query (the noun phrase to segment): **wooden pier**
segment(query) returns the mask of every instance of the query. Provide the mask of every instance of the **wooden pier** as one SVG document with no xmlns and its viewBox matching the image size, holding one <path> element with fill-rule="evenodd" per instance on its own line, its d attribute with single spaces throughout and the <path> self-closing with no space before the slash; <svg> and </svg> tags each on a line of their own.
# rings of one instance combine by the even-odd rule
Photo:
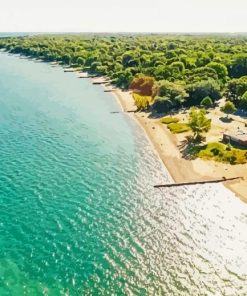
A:
<svg viewBox="0 0 247 296">
<path fill-rule="evenodd" d="M 111 89 L 105 89 L 104 92 L 112 92 L 116 90 L 115 88 Z"/>
<path fill-rule="evenodd" d="M 108 83 L 108 81 L 93 81 L 92 84 L 95 85 L 100 85 Z"/>
<path fill-rule="evenodd" d="M 66 68 L 65 67 L 64 72 L 76 72 L 76 69 L 72 68 Z"/>
<path fill-rule="evenodd" d="M 112 111 L 109 113 L 114 114 L 127 113 L 135 113 L 138 111 L 134 110 L 129 110 L 125 111 Z"/>
<path fill-rule="evenodd" d="M 181 186 L 194 185 L 203 184 L 214 183 L 218 183 L 222 182 L 235 180 L 240 179 L 244 179 L 241 177 L 236 177 L 228 178 L 222 177 L 224 178 L 214 180 L 202 181 L 190 182 L 176 183 L 162 184 L 158 185 L 154 185 L 154 188 L 163 188 L 176 187 Z"/>
</svg>

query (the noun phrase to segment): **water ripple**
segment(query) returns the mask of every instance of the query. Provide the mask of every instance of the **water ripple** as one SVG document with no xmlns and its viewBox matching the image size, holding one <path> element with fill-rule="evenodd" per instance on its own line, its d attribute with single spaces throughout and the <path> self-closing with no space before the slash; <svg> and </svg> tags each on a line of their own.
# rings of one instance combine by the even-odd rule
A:
<svg viewBox="0 0 247 296">
<path fill-rule="evenodd" d="M 247 207 L 220 184 L 157 190 L 153 188 L 154 183 L 169 182 L 169 175 L 154 154 L 141 129 L 127 116 L 111 116 L 110 111 L 119 107 L 114 98 L 97 87 L 92 87 L 89 81 L 75 79 L 72 72 L 67 75 L 59 68 L 53 68 L 43 63 L 34 63 L 1 54 L 0 61 L 0 89 L 0 159 L 1 163 L 0 184 L 0 295 L 191 295 L 211 295 L 242 296 L 247 295 L 247 241 L 246 237 Z"/>
</svg>

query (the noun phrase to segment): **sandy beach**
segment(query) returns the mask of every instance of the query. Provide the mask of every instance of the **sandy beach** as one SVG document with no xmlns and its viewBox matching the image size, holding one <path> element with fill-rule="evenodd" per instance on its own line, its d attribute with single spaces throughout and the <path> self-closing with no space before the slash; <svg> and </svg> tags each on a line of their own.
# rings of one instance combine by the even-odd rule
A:
<svg viewBox="0 0 247 296">
<path fill-rule="evenodd" d="M 247 164 L 241 165 L 233 165 L 221 163 L 213 161 L 204 160 L 199 158 L 193 160 L 184 158 L 180 150 L 181 143 L 179 139 L 180 135 L 172 135 L 165 125 L 161 124 L 159 118 L 150 118 L 150 113 L 144 112 L 131 112 L 129 115 L 134 117 L 143 128 L 159 156 L 175 182 L 188 182 L 214 180 L 223 177 L 228 178 L 237 177 L 239 176 L 244 178 L 236 180 L 224 182 L 224 185 L 231 190 L 240 198 L 247 203 Z M 135 111 L 136 107 L 130 91 L 124 91 L 117 89 L 110 92 L 116 96 L 122 107 L 123 111 Z"/>
</svg>

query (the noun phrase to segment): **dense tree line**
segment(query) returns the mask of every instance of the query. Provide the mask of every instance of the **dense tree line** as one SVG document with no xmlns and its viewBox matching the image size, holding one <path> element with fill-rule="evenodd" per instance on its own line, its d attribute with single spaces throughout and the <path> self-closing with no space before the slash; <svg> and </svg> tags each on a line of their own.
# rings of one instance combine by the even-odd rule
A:
<svg viewBox="0 0 247 296">
<path fill-rule="evenodd" d="M 215 101 L 224 95 L 238 107 L 247 110 L 247 38 L 242 36 L 177 36 L 148 34 L 150 35 L 94 35 L 78 35 L 40 35 L 27 37 L 5 38 L 0 38 L 0 48 L 4 48 L 10 52 L 38 58 L 48 62 L 55 61 L 79 68 L 84 71 L 98 75 L 107 75 L 117 87 L 126 88 L 132 88 L 138 95 L 138 101 L 141 96 L 145 96 L 148 104 L 160 111 L 168 111 L 172 108 L 178 108 L 182 106 L 199 106 L 206 97 L 208 105 L 213 105 Z M 152 97 L 147 101 L 147 96 Z"/>
</svg>

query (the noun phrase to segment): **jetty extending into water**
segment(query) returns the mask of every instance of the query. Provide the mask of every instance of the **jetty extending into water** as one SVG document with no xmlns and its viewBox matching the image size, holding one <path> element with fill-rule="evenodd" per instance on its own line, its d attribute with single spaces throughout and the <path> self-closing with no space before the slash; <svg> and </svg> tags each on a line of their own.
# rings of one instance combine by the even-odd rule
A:
<svg viewBox="0 0 247 296">
<path fill-rule="evenodd" d="M 244 179 L 241 177 L 236 177 L 228 178 L 222 177 L 224 178 L 214 180 L 202 181 L 188 182 L 176 183 L 162 184 L 158 185 L 154 185 L 154 188 L 159 188 L 176 187 L 181 186 L 194 185 L 203 184 L 214 183 L 218 183 L 222 182 L 235 180 L 240 179 Z"/>
<path fill-rule="evenodd" d="M 109 83 L 109 81 L 107 80 L 96 80 L 98 81 L 93 81 L 92 84 L 95 85 L 99 85 Z"/>
<path fill-rule="evenodd" d="M 112 111 L 109 113 L 114 114 L 127 113 L 135 113 L 138 111 L 134 110 L 129 110 L 125 111 Z"/>
<path fill-rule="evenodd" d="M 111 88 L 113 89 L 105 89 L 104 92 L 112 92 L 118 90 L 115 88 Z"/>
<path fill-rule="evenodd" d="M 64 72 L 75 72 L 78 71 L 74 68 L 64 68 Z"/>
</svg>

